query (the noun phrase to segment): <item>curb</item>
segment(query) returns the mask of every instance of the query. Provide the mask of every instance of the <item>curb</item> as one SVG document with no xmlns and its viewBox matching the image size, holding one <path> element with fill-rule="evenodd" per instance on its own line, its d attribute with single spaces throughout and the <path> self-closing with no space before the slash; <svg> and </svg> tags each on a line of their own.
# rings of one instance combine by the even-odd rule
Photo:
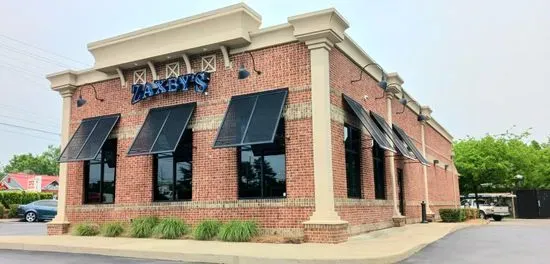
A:
<svg viewBox="0 0 550 264">
<path fill-rule="evenodd" d="M 428 243 L 424 243 L 394 254 L 376 258 L 350 258 L 328 259 L 299 259 L 271 258 L 231 255 L 201 254 L 172 252 L 152 251 L 144 251 L 102 248 L 61 246 L 40 244 L 30 244 L 18 243 L 0 242 L 0 249 L 29 251 L 67 253 L 82 254 L 87 254 L 133 258 L 175 261 L 183 261 L 197 263 L 216 263 L 239 264 L 254 264 L 258 263 L 267 264 L 322 264 L 337 263 L 341 264 L 386 263 L 395 263 L 403 260 L 411 256 L 431 244 L 459 230 L 466 228 L 476 226 L 474 225 L 455 226 L 446 234 Z"/>
</svg>

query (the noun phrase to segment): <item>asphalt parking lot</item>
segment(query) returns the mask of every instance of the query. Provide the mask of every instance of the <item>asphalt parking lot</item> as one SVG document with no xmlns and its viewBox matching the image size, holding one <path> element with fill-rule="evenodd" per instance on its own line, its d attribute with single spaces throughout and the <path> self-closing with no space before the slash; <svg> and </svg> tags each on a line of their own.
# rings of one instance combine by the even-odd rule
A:
<svg viewBox="0 0 550 264">
<path fill-rule="evenodd" d="M 403 262 L 403 264 L 422 263 L 444 263 L 448 264 L 459 263 L 463 264 L 468 263 L 549 263 L 550 259 L 550 250 L 547 249 L 550 244 L 550 219 L 532 220 L 522 220 L 506 219 L 501 222 L 492 222 L 487 225 L 469 228 L 461 230 L 447 236 L 440 240 L 433 243 Z"/>
<path fill-rule="evenodd" d="M 159 261 L 147 259 L 141 259 L 125 258 L 105 256 L 84 254 L 59 253 L 51 252 L 18 251 L 16 250 L 0 250 L 0 263 L 37 264 L 35 263 L 46 264 L 73 264 L 77 263 L 82 264 L 94 263 L 111 264 L 128 264 L 132 263 L 140 264 L 144 263 L 153 264 L 192 264 L 188 262 L 181 262 Z"/>
<path fill-rule="evenodd" d="M 28 235 L 47 235 L 46 222 L 39 222 L 29 223 L 16 220 L 4 220 L 0 222 L 0 236 Z"/>
</svg>

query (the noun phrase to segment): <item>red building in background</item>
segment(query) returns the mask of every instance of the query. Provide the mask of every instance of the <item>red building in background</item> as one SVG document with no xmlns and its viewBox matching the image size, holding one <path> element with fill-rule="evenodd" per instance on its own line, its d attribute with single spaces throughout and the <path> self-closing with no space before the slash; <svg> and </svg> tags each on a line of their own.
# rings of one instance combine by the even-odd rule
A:
<svg viewBox="0 0 550 264">
<path fill-rule="evenodd" d="M 19 190 L 26 191 L 45 192 L 49 192 L 57 194 L 58 190 L 58 176 L 44 175 L 37 175 L 21 173 L 8 173 L 0 182 L 0 190 Z"/>
</svg>

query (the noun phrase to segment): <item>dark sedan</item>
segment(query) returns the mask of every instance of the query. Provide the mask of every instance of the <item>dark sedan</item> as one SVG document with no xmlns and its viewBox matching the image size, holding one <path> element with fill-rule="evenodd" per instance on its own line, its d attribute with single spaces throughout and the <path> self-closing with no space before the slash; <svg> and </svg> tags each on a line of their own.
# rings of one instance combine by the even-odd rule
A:
<svg viewBox="0 0 550 264">
<path fill-rule="evenodd" d="M 20 205 L 17 210 L 18 216 L 22 218 L 28 222 L 32 222 L 46 220 L 51 220 L 56 216 L 57 212 L 57 200 L 40 200 L 24 205 Z"/>
</svg>

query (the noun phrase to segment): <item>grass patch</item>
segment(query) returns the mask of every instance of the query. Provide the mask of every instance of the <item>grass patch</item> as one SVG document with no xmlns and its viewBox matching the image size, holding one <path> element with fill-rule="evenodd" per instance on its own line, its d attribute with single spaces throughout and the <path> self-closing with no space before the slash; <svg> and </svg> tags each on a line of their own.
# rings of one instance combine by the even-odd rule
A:
<svg viewBox="0 0 550 264">
<path fill-rule="evenodd" d="M 152 216 L 148 216 L 146 217 L 139 217 L 133 220 L 130 227 L 130 236 L 136 238 L 147 238 L 152 236 L 153 232 L 153 230 L 158 223 L 159 221 L 160 220 L 156 217 Z"/>
<path fill-rule="evenodd" d="M 124 225 L 121 223 L 117 222 L 113 222 L 111 223 L 107 223 L 101 226 L 101 232 L 102 236 L 109 237 L 117 237 L 124 233 Z"/>
<path fill-rule="evenodd" d="M 222 223 L 216 220 L 205 220 L 201 222 L 200 222 L 194 230 L 193 235 L 194 238 L 198 240 L 210 240 L 216 237 L 219 232 Z"/>
<path fill-rule="evenodd" d="M 159 224 L 155 226 L 153 232 L 155 237 L 163 239 L 177 239 L 188 233 L 189 233 L 189 227 L 183 220 L 175 218 L 168 218 L 162 219 Z"/>
<path fill-rule="evenodd" d="M 247 242 L 249 241 L 258 234 L 258 228 L 256 222 L 252 221 L 238 221 L 234 220 L 228 222 L 221 227 L 218 235 L 220 239 L 224 241 L 235 242 Z"/>
<path fill-rule="evenodd" d="M 100 233 L 99 228 L 96 224 L 86 223 L 80 223 L 75 226 L 72 232 L 73 235 L 76 236 L 95 236 L 99 234 Z"/>
</svg>

